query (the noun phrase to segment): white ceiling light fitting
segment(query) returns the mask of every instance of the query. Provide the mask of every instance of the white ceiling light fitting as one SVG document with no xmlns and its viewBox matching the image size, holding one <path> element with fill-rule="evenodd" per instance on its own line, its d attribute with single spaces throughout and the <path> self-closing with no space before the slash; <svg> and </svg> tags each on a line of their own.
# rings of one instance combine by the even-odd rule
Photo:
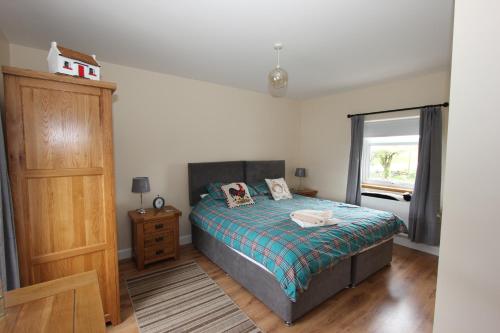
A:
<svg viewBox="0 0 500 333">
<path fill-rule="evenodd" d="M 286 95 L 288 83 L 288 74 L 286 70 L 280 68 L 280 52 L 283 47 L 282 43 L 275 43 L 274 48 L 277 53 L 277 64 L 275 68 L 269 72 L 268 77 L 268 89 L 270 94 L 274 97 L 282 97 Z"/>
</svg>

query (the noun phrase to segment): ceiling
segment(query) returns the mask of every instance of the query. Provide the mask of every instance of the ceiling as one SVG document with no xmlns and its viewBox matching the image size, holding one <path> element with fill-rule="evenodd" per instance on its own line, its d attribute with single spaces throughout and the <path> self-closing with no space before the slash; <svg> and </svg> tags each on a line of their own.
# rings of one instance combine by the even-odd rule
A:
<svg viewBox="0 0 500 333">
<path fill-rule="evenodd" d="M 302 99 L 324 95 L 335 91 L 450 66 L 453 7 L 453 0 L 241 0 L 143 0 L 139 1 L 121 0 L 0 0 L 0 28 L 11 43 L 49 50 L 50 40 L 56 40 L 62 45 L 88 53 L 95 53 L 99 60 L 262 92 L 267 92 L 266 75 L 275 65 L 274 42 L 281 41 L 284 45 L 280 63 L 289 73 L 288 97 Z"/>
</svg>

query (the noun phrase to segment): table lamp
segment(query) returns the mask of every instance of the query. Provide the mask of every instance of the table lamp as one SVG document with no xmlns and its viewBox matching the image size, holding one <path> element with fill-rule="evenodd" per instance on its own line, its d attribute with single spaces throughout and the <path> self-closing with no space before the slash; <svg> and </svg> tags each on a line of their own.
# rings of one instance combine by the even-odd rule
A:
<svg viewBox="0 0 500 333">
<path fill-rule="evenodd" d="M 151 192 L 150 191 L 149 177 L 134 177 L 133 179 L 132 188 L 132 192 L 135 193 L 140 193 L 141 208 L 136 211 L 141 214 L 145 214 L 147 212 L 146 211 L 143 207 L 143 193 Z"/>
<path fill-rule="evenodd" d="M 298 177 L 299 177 L 299 190 L 302 189 L 302 178 L 306 177 L 306 169 L 304 168 L 296 168 L 295 172 L 295 176 Z"/>
</svg>

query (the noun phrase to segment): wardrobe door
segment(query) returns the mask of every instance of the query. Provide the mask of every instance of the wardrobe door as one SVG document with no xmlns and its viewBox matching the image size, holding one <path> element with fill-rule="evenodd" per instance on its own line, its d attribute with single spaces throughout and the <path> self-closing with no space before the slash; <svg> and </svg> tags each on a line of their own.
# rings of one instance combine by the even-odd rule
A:
<svg viewBox="0 0 500 333">
<path fill-rule="evenodd" d="M 111 90 L 95 87 L 23 77 L 6 76 L 6 100 L 8 104 L 6 117 L 10 170 L 14 202 L 16 229 L 20 260 L 22 285 L 29 285 L 89 270 L 97 270 L 104 310 L 108 319 L 115 323 L 119 322 L 119 298 L 116 247 L 111 111 Z"/>
</svg>

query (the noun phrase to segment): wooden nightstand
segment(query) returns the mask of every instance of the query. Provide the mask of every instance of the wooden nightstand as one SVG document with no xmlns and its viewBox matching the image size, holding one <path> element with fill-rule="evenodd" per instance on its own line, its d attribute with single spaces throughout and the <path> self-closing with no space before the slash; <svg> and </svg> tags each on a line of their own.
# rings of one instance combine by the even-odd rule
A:
<svg viewBox="0 0 500 333">
<path fill-rule="evenodd" d="M 172 206 L 165 206 L 165 208 L 160 210 L 151 208 L 146 210 L 146 214 L 140 214 L 136 211 L 129 211 L 128 215 L 131 219 L 133 236 L 133 245 L 134 255 L 137 267 L 140 270 L 144 269 L 144 265 L 158 261 L 171 258 L 179 259 L 179 217 L 183 214 L 179 210 Z"/>
<path fill-rule="evenodd" d="M 292 190 L 292 193 L 304 196 L 311 197 L 316 197 L 316 196 L 318 192 L 317 190 L 309 189 L 296 189 Z"/>
</svg>

